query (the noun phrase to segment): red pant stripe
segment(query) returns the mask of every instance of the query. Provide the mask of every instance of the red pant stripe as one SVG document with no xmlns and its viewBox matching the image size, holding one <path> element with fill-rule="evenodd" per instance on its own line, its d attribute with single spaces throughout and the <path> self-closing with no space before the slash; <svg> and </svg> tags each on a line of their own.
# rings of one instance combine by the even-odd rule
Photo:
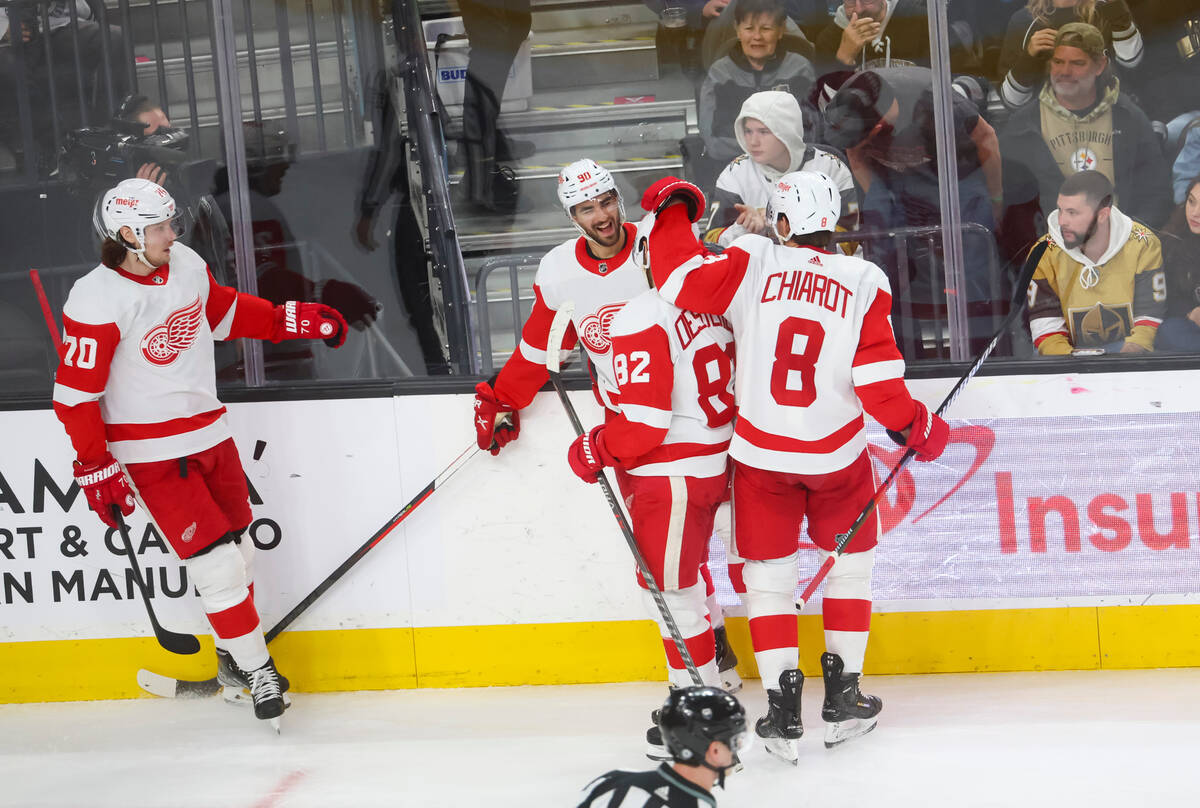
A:
<svg viewBox="0 0 1200 808">
<path fill-rule="evenodd" d="M 729 564 L 727 569 L 731 584 L 735 593 L 743 596 L 746 592 L 746 587 L 743 576 L 744 562 Z"/>
<path fill-rule="evenodd" d="M 708 598 L 712 596 L 715 591 L 707 560 L 704 563 L 700 565 L 699 572 L 705 583 L 705 597 Z"/>
<path fill-rule="evenodd" d="M 221 611 L 207 614 L 208 619 L 218 637 L 225 639 L 240 637 L 255 631 L 259 626 L 259 618 L 252 597 L 247 596 L 244 600 L 236 605 Z"/>
<path fill-rule="evenodd" d="M 711 628 L 698 635 L 685 639 L 685 643 L 696 666 L 702 666 L 715 659 L 715 639 Z M 672 639 L 664 637 L 663 641 L 669 666 L 674 669 L 681 670 L 686 667 L 681 656 Z"/>
<path fill-rule="evenodd" d="M 825 630 L 846 631 L 868 631 L 870 627 L 872 601 L 861 599 L 841 599 L 825 598 L 822 606 L 823 620 Z"/>
<path fill-rule="evenodd" d="M 781 614 L 754 618 L 750 619 L 749 625 L 753 647 L 756 652 L 781 648 L 796 647 L 798 643 L 798 628 L 797 619 L 794 614 Z"/>
</svg>

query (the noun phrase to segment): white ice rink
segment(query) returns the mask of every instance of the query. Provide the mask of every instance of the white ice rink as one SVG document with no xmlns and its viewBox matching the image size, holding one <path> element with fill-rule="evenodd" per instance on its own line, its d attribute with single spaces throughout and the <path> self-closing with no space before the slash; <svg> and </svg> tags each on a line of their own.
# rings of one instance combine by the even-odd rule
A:
<svg viewBox="0 0 1200 808">
<path fill-rule="evenodd" d="M 641 748 L 649 711 L 661 701 L 666 688 L 652 684 L 297 694 L 279 737 L 246 709 L 219 701 L 143 700 L 0 706 L 0 804 L 7 806 L 258 808 L 364 806 L 575 806 L 586 781 L 611 768 L 649 768 Z M 1200 805 L 1200 669 L 1120 672 L 1068 672 L 867 677 L 864 689 L 884 698 L 882 721 L 874 733 L 830 752 L 823 748 L 819 682 L 810 680 L 804 694 L 805 736 L 798 768 L 770 758 L 758 744 L 745 756 L 745 771 L 730 779 L 718 805 L 772 808 L 930 808 L 948 806 L 1167 808 Z M 762 713 L 764 699 L 757 680 L 740 694 L 752 719 Z"/>
</svg>

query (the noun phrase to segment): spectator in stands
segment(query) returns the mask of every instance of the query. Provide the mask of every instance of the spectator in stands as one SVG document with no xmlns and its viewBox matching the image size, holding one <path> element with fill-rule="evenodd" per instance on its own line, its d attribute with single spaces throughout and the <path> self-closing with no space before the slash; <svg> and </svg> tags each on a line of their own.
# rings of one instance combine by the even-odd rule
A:
<svg viewBox="0 0 1200 808">
<path fill-rule="evenodd" d="M 467 201 L 480 211 L 510 215 L 518 210 L 519 194 L 518 185 L 511 172 L 499 164 L 525 158 L 532 153 L 532 143 L 511 140 L 497 127 L 503 92 L 514 59 L 530 31 L 532 19 L 530 0 L 459 0 L 459 6 L 470 46 L 464 91 L 463 112 L 463 150 L 466 162 L 463 185 Z"/>
<path fill-rule="evenodd" d="M 1196 118 L 1185 126 L 1179 137 L 1181 141 L 1178 152 L 1172 165 L 1174 200 L 1176 204 L 1182 203 L 1186 197 L 1193 178 L 1200 176 L 1200 111 Z"/>
<path fill-rule="evenodd" d="M 816 42 L 817 61 L 822 73 L 846 68 L 861 69 L 896 66 L 930 66 L 927 0 L 845 0 L 837 10 L 832 21 L 820 34 Z M 969 45 L 956 31 L 951 43 L 951 67 L 953 73 L 974 73 L 978 71 L 978 60 Z"/>
<path fill-rule="evenodd" d="M 1200 176 L 1196 176 L 1187 184 L 1184 203 L 1176 209 L 1161 236 L 1167 295 L 1166 315 L 1157 332 L 1154 350 L 1193 353 L 1200 352 Z"/>
<path fill-rule="evenodd" d="M 1115 183 L 1117 203 L 1131 216 L 1154 227 L 1161 225 L 1171 210 L 1171 182 L 1161 140 L 1142 111 L 1120 91 L 1120 81 L 1108 73 L 1104 37 L 1097 28 L 1085 23 L 1069 23 L 1057 31 L 1048 80 L 1042 85 L 1038 103 L 1025 106 L 1013 114 L 1002 132 L 1001 142 L 1006 160 L 1006 179 L 1010 199 L 1018 201 L 1038 196 L 1042 212 L 1048 215 L 1056 206 L 1059 187 L 1066 176 L 1085 169 L 1097 169 Z"/>
<path fill-rule="evenodd" d="M 1041 355 L 1064 355 L 1079 351 L 1107 353 L 1141 353 L 1153 351 L 1156 332 L 1167 310 L 1167 292 L 1160 242 L 1150 229 L 1121 212 L 1113 203 L 1114 188 L 1107 176 L 1093 169 L 1072 174 L 1061 184 L 1057 209 L 1048 219 L 1048 245 L 1035 270 L 1030 291 L 1029 320 L 1033 341 Z"/>
<path fill-rule="evenodd" d="M 1125 0 L 1029 0 L 1026 7 L 1015 12 L 1010 21 L 999 65 L 1004 76 L 1000 94 L 1005 106 L 1014 109 L 1024 106 L 1034 99 L 1057 45 L 1056 36 L 1065 24 L 1084 23 L 1095 26 L 1102 36 L 1103 46 L 1119 68 L 1134 68 L 1141 62 L 1144 52 L 1142 37 Z"/>
<path fill-rule="evenodd" d="M 831 19 L 825 0 L 784 0 L 785 14 L 785 37 L 795 37 L 794 41 L 788 42 L 789 48 L 811 60 L 815 54 L 814 40 Z M 703 47 L 703 63 L 706 68 L 727 52 L 729 45 L 737 40 L 735 16 L 739 0 L 731 0 L 719 16 L 710 23 L 705 32 Z"/>
<path fill-rule="evenodd" d="M 843 158 L 829 150 L 806 144 L 803 137 L 800 104 L 791 94 L 779 91 L 762 91 L 745 100 L 734 126 L 736 136 L 745 153 L 734 159 L 719 175 L 712 201 L 719 205 L 709 224 L 710 232 L 706 239 L 725 245 L 744 233 L 766 235 L 765 208 L 775 182 L 785 173 L 807 170 L 819 172 L 831 178 L 842 192 L 843 204 L 841 229 L 852 229 L 857 225 L 858 201 L 853 176 Z"/>
<path fill-rule="evenodd" d="M 713 64 L 701 88 L 698 106 L 700 132 L 704 142 L 704 157 L 720 166 L 737 156 L 742 150 L 734 134 L 734 123 L 745 100 L 754 93 L 769 89 L 787 91 L 799 100 L 806 96 L 816 77 L 812 62 L 780 44 L 784 32 L 785 14 L 782 0 L 739 0 L 735 15 L 739 44 Z"/>
<path fill-rule="evenodd" d="M 862 196 L 860 207 L 861 228 L 875 232 L 909 226 L 935 228 L 941 224 L 941 215 L 932 89 L 932 70 L 919 67 L 891 67 L 858 72 L 844 83 L 825 107 L 825 142 L 845 152 Z M 953 106 L 955 145 L 959 178 L 958 195 L 962 221 L 992 229 L 1004 195 L 999 147 L 995 131 L 979 114 L 978 107 L 956 91 Z M 1004 299 L 1003 289 L 992 289 L 1001 280 L 990 276 L 992 240 L 977 236 L 964 238 L 968 307 L 980 320 L 971 324 L 971 338 L 985 340 L 991 335 L 991 301 Z M 945 287 L 933 266 L 940 266 L 941 255 L 916 242 L 908 264 L 913 276 L 911 298 L 929 301 Z M 869 259 L 883 266 L 898 267 L 895 240 L 889 237 L 863 242 Z M 897 288 L 897 304 L 902 296 Z"/>
</svg>

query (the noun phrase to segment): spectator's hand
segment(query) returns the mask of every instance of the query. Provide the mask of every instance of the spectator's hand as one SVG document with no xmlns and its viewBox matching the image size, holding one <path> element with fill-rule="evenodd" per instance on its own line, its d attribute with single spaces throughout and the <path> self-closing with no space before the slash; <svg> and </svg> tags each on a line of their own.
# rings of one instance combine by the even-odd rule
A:
<svg viewBox="0 0 1200 808">
<path fill-rule="evenodd" d="M 1042 58 L 1050 56 L 1052 54 L 1057 33 L 1057 29 L 1044 28 L 1033 34 L 1029 41 L 1027 48 L 1028 53 L 1035 58 Z"/>
<path fill-rule="evenodd" d="M 357 220 L 355 225 L 354 236 L 357 243 L 369 253 L 377 249 L 378 245 L 373 236 L 373 227 L 374 221 L 372 217 L 364 215 Z"/>
<path fill-rule="evenodd" d="M 844 64 L 853 65 L 862 49 L 879 36 L 881 29 L 880 23 L 869 17 L 860 18 L 856 11 L 852 16 L 849 23 L 842 34 L 841 41 L 836 56 Z"/>
<path fill-rule="evenodd" d="M 735 204 L 735 208 L 739 214 L 735 223 L 742 226 L 747 232 L 761 235 L 766 234 L 765 208 L 757 208 L 742 204 Z"/>
<path fill-rule="evenodd" d="M 1188 314 L 1186 318 L 1198 326 L 1200 326 L 1200 306 L 1193 308 Z"/>
<path fill-rule="evenodd" d="M 1126 0 L 1103 0 L 1095 7 L 1099 17 L 1107 23 L 1110 31 L 1117 32 L 1122 32 L 1134 27 L 1133 16 Z"/>
<path fill-rule="evenodd" d="M 702 15 L 706 18 L 714 18 L 720 15 L 732 0 L 710 0 L 703 6 Z"/>
<path fill-rule="evenodd" d="M 136 173 L 135 178 L 146 179 L 159 185 L 163 185 L 167 177 L 167 171 L 154 162 L 142 164 Z"/>
<path fill-rule="evenodd" d="M 1131 341 L 1126 340 L 1119 352 L 1123 354 L 1130 353 L 1143 353 L 1147 351 L 1147 349 L 1140 345 Z"/>
</svg>

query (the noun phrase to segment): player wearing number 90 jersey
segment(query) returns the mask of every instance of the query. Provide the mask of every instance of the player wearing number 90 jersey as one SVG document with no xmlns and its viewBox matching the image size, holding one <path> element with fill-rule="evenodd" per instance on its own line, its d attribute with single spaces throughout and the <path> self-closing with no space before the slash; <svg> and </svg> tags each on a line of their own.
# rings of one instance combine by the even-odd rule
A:
<svg viewBox="0 0 1200 808">
<path fill-rule="evenodd" d="M 799 695 L 803 677 L 798 668 L 797 629 L 792 599 L 797 580 L 797 534 L 806 515 L 812 541 L 827 554 L 835 548 L 836 534 L 846 531 L 875 493 L 864 431 L 864 409 L 887 428 L 904 434 L 921 459 L 933 459 L 945 445 L 945 424 L 910 395 L 903 381 L 904 365 L 890 326 L 891 297 L 887 277 L 874 263 L 828 251 L 840 208 L 840 195 L 831 180 L 818 173 L 793 172 L 776 182 L 766 217 L 780 244 L 752 234 L 738 239 L 720 255 L 709 255 L 693 236 L 686 207 L 669 203 L 681 192 L 694 210 L 704 202 L 695 186 L 668 179 L 648 190 L 642 205 L 658 214 L 653 226 L 644 220 L 637 239 L 649 227 L 649 260 L 656 285 L 664 299 L 687 309 L 729 317 L 737 344 L 736 395 L 738 414 L 730 449 L 733 460 L 734 547 L 745 560 L 746 605 L 757 663 L 769 696 L 769 713 L 756 727 L 759 734 L 792 753 L 800 734 Z M 829 705 L 845 701 L 844 675 L 864 731 L 873 728 L 879 702 L 857 691 L 870 620 L 870 575 L 878 528 L 872 515 L 830 573 L 823 608 L 828 656 L 825 720 L 841 725 L 845 717 Z"/>
</svg>

